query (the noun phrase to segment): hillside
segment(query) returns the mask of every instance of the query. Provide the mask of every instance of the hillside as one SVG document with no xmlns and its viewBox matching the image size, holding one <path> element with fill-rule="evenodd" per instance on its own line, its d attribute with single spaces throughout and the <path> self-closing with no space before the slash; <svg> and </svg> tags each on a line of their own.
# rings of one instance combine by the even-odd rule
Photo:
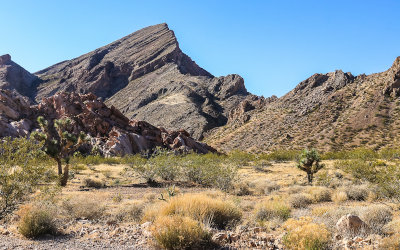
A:
<svg viewBox="0 0 400 250">
<path fill-rule="evenodd" d="M 199 66 L 180 50 L 178 42 L 173 31 L 168 28 L 167 24 L 159 24 L 142 29 L 112 43 L 76 58 L 53 65 L 32 75 L 13 62 L 10 56 L 6 55 L 8 63 L 7 69 L 14 72 L 1 75 L 3 66 L 0 66 L 0 88 L 15 89 L 20 93 L 29 97 L 34 101 L 39 102 L 42 98 L 51 96 L 58 92 L 74 92 L 82 94 L 92 93 L 104 100 L 107 105 L 114 106 L 130 119 L 144 120 L 157 126 L 164 127 L 169 130 L 186 129 L 194 138 L 202 138 L 205 131 L 226 124 L 228 112 L 248 95 L 243 78 L 238 75 L 229 75 L 225 77 L 215 77 Z"/>
<path fill-rule="evenodd" d="M 273 97 L 265 99 L 252 97 L 242 102 L 236 109 L 232 111 L 227 125 L 221 128 L 214 129 L 207 138 L 207 142 L 218 148 L 227 151 L 237 149 L 256 151 L 269 151 L 277 149 L 301 149 L 305 147 L 316 147 L 322 150 L 339 150 L 361 146 L 377 149 L 387 146 L 396 147 L 400 146 L 400 141 L 398 136 L 400 127 L 400 57 L 398 57 L 390 68 L 385 72 L 367 75 L 354 76 L 350 73 L 345 73 L 340 70 L 325 74 L 315 74 L 299 84 L 291 91 L 280 98 Z"/>
</svg>

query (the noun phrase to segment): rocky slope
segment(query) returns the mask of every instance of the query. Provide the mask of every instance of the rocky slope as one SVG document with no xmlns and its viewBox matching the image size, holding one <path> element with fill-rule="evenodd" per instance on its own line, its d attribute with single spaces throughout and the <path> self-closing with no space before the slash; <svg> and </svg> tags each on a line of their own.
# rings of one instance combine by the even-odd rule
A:
<svg viewBox="0 0 400 250">
<path fill-rule="evenodd" d="M 121 156 L 126 154 L 130 154 L 150 151 L 157 147 L 161 147 L 177 151 L 187 151 L 192 150 L 199 153 L 215 152 L 214 149 L 203 143 L 198 142 L 191 138 L 187 132 L 183 130 L 175 131 L 168 131 L 162 128 L 158 128 L 144 121 L 130 120 L 113 106 L 109 108 L 93 94 L 81 94 L 60 92 L 48 98 L 44 98 L 40 104 L 36 105 L 30 105 L 28 98 L 22 96 L 17 93 L 6 90 L 0 90 L 0 137 L 10 136 L 14 137 L 21 136 L 27 136 L 33 131 L 39 127 L 35 119 L 40 115 L 46 118 L 51 124 L 54 119 L 67 118 L 72 119 L 72 126 L 68 129 L 78 135 L 80 131 L 83 131 L 89 136 L 90 140 L 86 146 L 81 149 L 90 153 L 95 147 L 101 153 L 106 156 Z"/>
<path fill-rule="evenodd" d="M 387 146 L 396 147 L 400 146 L 399 134 L 400 130 L 400 57 L 398 57 L 391 68 L 384 72 L 375 74 L 354 76 L 350 73 L 345 73 L 339 70 L 325 74 L 315 74 L 299 84 L 291 91 L 281 98 L 272 97 L 267 99 L 252 97 L 245 100 L 235 109 L 230 113 L 228 125 L 213 130 L 206 141 L 218 148 L 228 151 L 234 149 L 239 149 L 255 151 L 269 151 L 277 149 L 301 149 L 307 147 L 316 147 L 322 150 L 338 150 L 362 146 L 378 149 Z"/>
<path fill-rule="evenodd" d="M 145 120 L 152 124 L 174 130 L 183 128 L 196 138 L 202 138 L 205 131 L 226 124 L 228 112 L 248 95 L 243 79 L 238 75 L 229 75 L 225 77 L 215 77 L 205 70 L 201 68 L 185 54 L 181 50 L 173 31 L 165 24 L 159 24 L 142 29 L 112 43 L 77 58 L 59 63 L 31 75 L 13 62 L 8 56 L 4 56 L 9 65 L 7 71 L 13 70 L 14 74 L 8 74 L 9 78 L 2 76 L 3 67 L 0 60 L 0 88 L 14 89 L 33 100 L 38 102 L 44 97 L 49 97 L 58 92 L 66 91 L 84 94 L 92 93 L 101 98 L 109 105 L 113 105 L 130 119 Z"/>
</svg>

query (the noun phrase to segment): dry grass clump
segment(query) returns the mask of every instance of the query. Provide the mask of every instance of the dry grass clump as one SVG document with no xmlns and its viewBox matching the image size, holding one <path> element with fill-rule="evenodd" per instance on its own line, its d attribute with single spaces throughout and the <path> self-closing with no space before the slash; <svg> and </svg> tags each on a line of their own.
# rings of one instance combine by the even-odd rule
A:
<svg viewBox="0 0 400 250">
<path fill-rule="evenodd" d="M 312 222 L 312 218 L 307 217 L 303 217 L 298 220 L 290 219 L 284 223 L 283 227 L 287 232 L 283 239 L 283 242 L 286 247 L 290 249 L 324 249 L 328 248 L 331 241 L 331 234 L 325 226 L 324 224 L 317 224 Z"/>
<path fill-rule="evenodd" d="M 255 210 L 255 216 L 256 220 L 261 221 L 269 221 L 275 219 L 282 220 L 280 221 L 285 221 L 289 218 L 291 211 L 290 207 L 280 200 L 268 200 L 270 201 L 265 201 L 257 205 L 256 209 Z"/>
<path fill-rule="evenodd" d="M 393 220 L 384 226 L 382 228 L 382 232 L 387 235 L 389 235 L 400 234 L 400 218 L 398 218 Z"/>
<path fill-rule="evenodd" d="M 310 196 L 310 195 L 299 193 L 301 194 L 295 194 L 290 196 L 289 199 L 289 204 L 294 208 L 305 208 L 312 203 L 312 199 Z"/>
<path fill-rule="evenodd" d="M 371 229 L 375 233 L 382 233 L 382 228 L 393 219 L 393 215 L 392 210 L 390 207 L 383 205 L 370 205 L 372 206 L 365 207 L 361 212 L 361 218 Z"/>
<path fill-rule="evenodd" d="M 383 239 L 382 240 L 381 244 L 379 245 L 379 249 L 395 250 L 400 249 L 400 233 L 396 233 L 396 234 L 390 236 Z"/>
<path fill-rule="evenodd" d="M 117 221 L 126 222 L 140 222 L 143 216 L 143 213 L 145 205 L 143 202 L 138 201 L 133 203 L 125 205 L 121 208 L 113 215 Z"/>
<path fill-rule="evenodd" d="M 311 214 L 315 216 L 322 216 L 328 213 L 334 209 L 332 206 L 321 206 L 319 207 L 315 207 L 311 210 Z"/>
<path fill-rule="evenodd" d="M 275 191 L 279 190 L 281 188 L 280 185 L 273 181 L 264 180 L 260 180 L 260 181 L 253 182 L 252 184 L 254 187 L 256 193 L 262 195 L 267 195 Z"/>
<path fill-rule="evenodd" d="M 100 220 L 104 216 L 106 207 L 95 197 L 88 195 L 84 195 L 80 196 L 76 196 L 68 198 L 62 201 L 61 207 L 66 211 L 66 216 L 75 219 L 79 219 Z"/>
<path fill-rule="evenodd" d="M 337 190 L 333 193 L 332 197 L 332 201 L 336 203 L 337 204 L 343 203 L 344 202 L 348 200 L 348 197 L 346 192 L 345 191 Z"/>
<path fill-rule="evenodd" d="M 160 246 L 166 249 L 206 249 L 210 245 L 211 241 L 211 235 L 204 227 L 201 223 L 189 217 L 176 215 L 172 216 L 162 216 L 156 219 L 151 228 L 152 234 Z"/>
<path fill-rule="evenodd" d="M 55 234 L 57 231 L 57 227 L 54 218 L 54 211 L 53 211 L 47 207 L 43 206 L 34 206 L 28 205 L 21 208 L 24 210 L 20 210 L 20 214 L 21 218 L 18 225 L 18 231 L 24 236 L 28 238 L 35 238 L 41 236 L 45 234 Z"/>
<path fill-rule="evenodd" d="M 83 185 L 86 187 L 97 188 L 101 188 L 105 186 L 104 182 L 103 181 L 90 178 L 85 178 L 83 181 Z"/>
<path fill-rule="evenodd" d="M 332 201 L 332 193 L 330 189 L 326 187 L 318 186 L 314 186 L 309 189 L 309 193 L 312 197 L 312 200 L 317 203 L 320 202 L 327 202 Z"/>
<path fill-rule="evenodd" d="M 345 190 L 346 193 L 349 200 L 364 201 L 366 200 L 369 194 L 369 190 L 367 186 L 363 185 L 354 185 L 352 186 L 347 186 Z"/>
<path fill-rule="evenodd" d="M 242 196 L 251 195 L 253 194 L 252 190 L 250 190 L 250 187 L 248 183 L 245 183 L 241 182 L 236 185 L 234 185 L 233 193 L 238 196 Z"/>
<path fill-rule="evenodd" d="M 213 198 L 203 194 L 185 194 L 185 195 L 174 197 L 166 203 L 162 203 L 158 208 L 158 216 L 179 215 L 190 217 L 200 222 L 209 224 L 218 228 L 224 228 L 235 224 L 241 220 L 242 212 L 233 203 L 219 199 Z M 154 214 L 154 208 L 150 209 L 146 213 L 144 218 L 151 219 Z"/>
</svg>

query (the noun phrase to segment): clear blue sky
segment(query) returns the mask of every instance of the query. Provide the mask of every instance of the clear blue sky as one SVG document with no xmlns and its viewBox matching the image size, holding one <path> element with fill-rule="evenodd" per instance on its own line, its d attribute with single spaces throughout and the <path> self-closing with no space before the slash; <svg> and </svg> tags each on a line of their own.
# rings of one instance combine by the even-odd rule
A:
<svg viewBox="0 0 400 250">
<path fill-rule="evenodd" d="M 299 1 L 268 0 L 260 1 L 214 1 L 124 1 L 80 0 L 58 1 L 0 0 L 1 33 L 0 40 L 0 54 L 10 53 L 13 60 L 30 71 L 34 72 L 61 61 L 73 58 L 109 43 L 146 26 L 166 22 L 174 30 L 183 51 L 204 68 L 216 76 L 237 73 L 243 76 L 248 90 L 259 95 L 269 96 L 273 94 L 280 96 L 289 91 L 300 82 L 316 72 L 325 73 L 338 69 L 355 74 L 380 72 L 386 70 L 400 53 L 400 1 L 394 0 Z"/>
</svg>

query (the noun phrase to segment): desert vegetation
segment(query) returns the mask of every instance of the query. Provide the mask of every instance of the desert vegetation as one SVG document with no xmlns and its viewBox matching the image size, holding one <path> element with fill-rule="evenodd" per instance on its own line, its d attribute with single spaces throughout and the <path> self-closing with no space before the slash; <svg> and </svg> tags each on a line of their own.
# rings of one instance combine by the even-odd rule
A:
<svg viewBox="0 0 400 250">
<path fill-rule="evenodd" d="M 20 235 L 31 240 L 46 235 L 79 237 L 87 241 L 102 239 L 106 241 L 130 241 L 152 248 L 179 249 L 209 249 L 227 246 L 242 248 L 328 249 L 352 247 L 361 249 L 368 246 L 385 249 L 396 249 L 399 245 L 400 223 L 399 202 L 400 150 L 386 149 L 379 151 L 360 149 L 342 152 L 292 151 L 278 151 L 267 154 L 252 154 L 238 151 L 227 154 L 179 154 L 159 148 L 150 153 L 121 157 L 105 158 L 99 155 L 71 154 L 69 161 L 68 183 L 64 188 L 60 185 L 57 165 L 45 151 L 44 141 L 5 138 L 1 143 L 0 162 L 0 197 L 1 219 L 5 226 L 0 229 L 11 235 Z M 361 221 L 359 228 L 345 228 L 338 221 L 353 215 Z M 312 180 L 305 169 L 310 166 L 312 170 Z"/>
</svg>

